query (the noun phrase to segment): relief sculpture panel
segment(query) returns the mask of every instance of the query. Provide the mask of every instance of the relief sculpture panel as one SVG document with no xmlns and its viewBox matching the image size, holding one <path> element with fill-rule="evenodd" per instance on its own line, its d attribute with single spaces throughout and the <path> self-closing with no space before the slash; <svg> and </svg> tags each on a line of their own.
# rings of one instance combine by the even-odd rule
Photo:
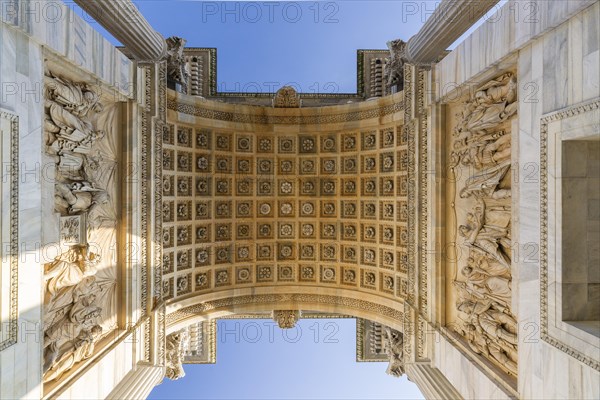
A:
<svg viewBox="0 0 600 400">
<path fill-rule="evenodd" d="M 54 210 L 44 210 L 48 224 L 55 220 L 59 241 L 55 247 L 60 249 L 54 259 L 44 265 L 43 365 L 44 383 L 56 380 L 78 363 L 91 357 L 98 342 L 116 328 L 116 253 L 118 209 L 118 186 L 117 173 L 119 148 L 116 128 L 117 106 L 102 99 L 98 89 L 84 83 L 72 81 L 46 70 L 44 89 L 45 103 L 44 137 L 46 155 L 50 157 L 54 166 L 53 173 Z"/>
<path fill-rule="evenodd" d="M 449 144 L 448 169 L 450 176 L 447 192 L 447 236 L 450 251 L 447 258 L 447 316 L 448 326 L 462 337 L 469 348 L 511 375 L 517 375 L 517 327 L 516 318 L 512 311 L 511 242 L 511 146 L 510 119 L 517 111 L 517 84 L 515 75 L 508 72 L 477 88 L 464 104 L 460 106 L 460 112 L 449 118 L 452 129 L 448 139 Z M 449 113 L 457 111 L 457 107 L 449 106 Z"/>
</svg>

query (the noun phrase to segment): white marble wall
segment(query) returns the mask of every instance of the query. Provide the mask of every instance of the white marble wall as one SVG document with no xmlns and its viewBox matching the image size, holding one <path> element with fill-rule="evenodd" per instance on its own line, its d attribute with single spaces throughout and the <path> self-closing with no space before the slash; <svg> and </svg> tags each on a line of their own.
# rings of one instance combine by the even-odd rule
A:
<svg viewBox="0 0 600 400">
<path fill-rule="evenodd" d="M 595 399 L 600 397 L 600 373 L 540 339 L 540 257 L 526 257 L 524 246 L 530 243 L 540 245 L 540 120 L 545 114 L 600 97 L 599 77 L 600 55 L 600 3 L 596 2 L 593 6 L 587 8 L 543 36 L 530 42 L 520 50 L 518 61 L 518 75 L 520 83 L 519 106 L 518 157 L 521 170 L 517 202 L 519 249 L 517 270 L 519 290 L 519 323 L 522 330 L 519 346 L 519 394 L 525 398 L 564 398 Z M 534 167 L 533 174 L 525 174 L 523 169 L 526 165 Z M 530 87 L 535 88 L 535 95 L 524 87 L 524 83 L 531 83 Z M 549 242 L 549 257 L 555 256 L 554 250 Z M 529 96 L 532 101 L 522 101 Z M 598 359 L 600 355 L 589 355 Z"/>
<path fill-rule="evenodd" d="M 512 398 L 509 392 L 503 389 L 491 378 L 487 376 L 467 357 L 459 350 L 444 336 L 436 334 L 433 346 L 433 355 L 432 364 L 442 372 L 442 373 L 461 395 L 464 399 L 476 399 L 480 400 L 489 399 L 499 400 L 504 399 L 508 400 Z"/>
<path fill-rule="evenodd" d="M 456 93 L 456 89 L 478 84 L 497 75 L 504 69 L 516 67 L 519 84 L 519 103 L 518 118 L 513 126 L 514 176 L 519 184 L 513 186 L 513 238 L 517 243 L 514 259 L 513 289 L 516 296 L 519 325 L 519 366 L 517 391 L 520 398 L 553 398 L 600 399 L 600 373 L 544 341 L 540 337 L 540 169 L 540 121 L 544 115 L 599 97 L 600 39 L 600 3 L 596 1 L 558 1 L 510 2 L 505 5 L 494 20 L 483 25 L 436 66 L 433 71 L 437 84 L 432 95 L 437 101 L 446 102 Z M 465 397 L 494 398 L 493 388 L 480 385 L 486 379 L 482 372 L 469 367 L 463 357 L 444 340 L 435 344 L 434 365 L 441 370 Z M 455 371 L 464 369 L 469 381 Z M 472 392 L 478 386 L 484 392 Z M 556 256 L 549 248 L 549 257 Z M 600 353 L 590 356 L 600 359 Z M 537 251 L 531 255 L 532 245 Z M 518 19 L 514 11 L 519 9 Z"/>
<path fill-rule="evenodd" d="M 135 67 L 133 63 L 103 37 L 101 33 L 94 29 L 98 27 L 94 20 L 94 27 L 87 23 L 93 21 L 89 16 L 75 7 L 74 3 L 55 1 L 16 0 L 1 1 L 0 8 L 0 20 L 7 25 L 9 25 L 26 34 L 32 41 L 45 46 L 75 65 L 93 74 L 106 84 L 118 90 L 125 95 L 131 95 L 131 79 Z M 125 19 L 122 23 L 129 23 Z"/>
<path fill-rule="evenodd" d="M 18 398 L 22 397 L 41 398 L 41 329 L 40 325 L 42 296 L 41 289 L 42 276 L 39 261 L 39 247 L 42 240 L 41 188 L 42 178 L 40 166 L 42 150 L 42 136 L 43 104 L 40 91 L 34 84 L 42 82 L 41 48 L 25 35 L 0 22 L 0 107 L 17 115 L 19 119 L 19 166 L 20 170 L 19 183 L 19 242 L 18 299 L 18 322 L 17 343 L 0 352 L 0 398 Z"/>
<path fill-rule="evenodd" d="M 435 100 L 441 100 L 459 86 L 477 80 L 479 75 L 488 74 L 503 68 L 503 61 L 516 56 L 518 51 L 530 45 L 532 41 L 553 29 L 574 15 L 596 3 L 596 0 L 552 0 L 519 1 L 512 0 L 505 4 L 471 35 L 434 67 L 437 84 L 434 90 Z M 561 40 L 561 35 L 555 37 L 551 35 L 557 43 L 547 45 L 559 50 L 546 61 L 556 63 L 562 66 L 577 62 L 572 59 L 568 59 L 561 54 L 570 44 Z M 598 32 L 598 28 L 576 17 L 573 25 L 581 24 L 579 33 L 580 45 L 585 42 L 591 44 Z M 598 74 L 590 73 L 599 70 L 592 56 L 587 58 L 573 54 L 584 71 L 590 72 L 583 78 L 592 85 Z M 560 74 L 561 70 L 556 68 L 555 73 Z M 582 88 L 584 93 L 592 89 Z M 556 89 L 561 90 L 560 84 Z M 587 56 L 591 53 L 586 51 Z"/>
<path fill-rule="evenodd" d="M 63 392 L 56 397 L 58 399 L 105 399 L 113 389 L 131 371 L 134 364 L 134 355 L 132 343 L 134 339 L 131 335 L 130 337 L 120 343 L 102 358 L 102 362 L 96 363 Z"/>
</svg>

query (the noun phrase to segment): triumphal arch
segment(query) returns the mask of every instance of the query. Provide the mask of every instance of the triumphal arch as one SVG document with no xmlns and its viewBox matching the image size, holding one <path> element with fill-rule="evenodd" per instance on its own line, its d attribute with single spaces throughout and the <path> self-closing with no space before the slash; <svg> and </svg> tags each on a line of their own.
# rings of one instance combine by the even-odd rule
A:
<svg viewBox="0 0 600 400">
<path fill-rule="evenodd" d="M 3 1 L 1 13 L 0 155 L 2 163 L 1 202 L 0 398 L 144 398 L 161 380 L 181 377 L 187 360 L 214 361 L 210 338 L 216 318 L 259 314 L 276 320 L 282 328 L 293 327 L 298 318 L 319 315 L 359 317 L 361 351 L 389 361 L 388 373 L 409 376 L 427 398 L 600 398 L 599 131 L 600 3 L 591 0 L 509 2 L 490 11 L 497 1 L 443 0 L 418 33 L 410 38 L 390 38 L 388 49 L 357 51 L 357 94 L 305 94 L 284 86 L 275 93 L 220 93 L 216 87 L 216 48 L 187 48 L 182 37 L 162 38 L 129 1 L 76 1 L 124 45 L 116 49 L 63 2 Z M 491 17 L 451 52 L 446 49 L 487 11 Z"/>
</svg>

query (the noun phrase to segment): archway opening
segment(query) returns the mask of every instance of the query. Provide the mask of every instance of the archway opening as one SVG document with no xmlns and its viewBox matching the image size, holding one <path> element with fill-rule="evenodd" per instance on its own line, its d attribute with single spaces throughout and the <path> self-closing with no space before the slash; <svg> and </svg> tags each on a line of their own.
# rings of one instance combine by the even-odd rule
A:
<svg viewBox="0 0 600 400">
<path fill-rule="evenodd" d="M 281 329 L 268 312 L 248 314 L 235 314 L 213 322 L 203 322 L 214 326 L 214 337 L 210 337 L 210 330 L 204 330 L 208 335 L 200 340 L 205 344 L 213 342 L 217 350 L 216 364 L 197 364 L 184 362 L 185 376 L 177 381 L 165 380 L 151 392 L 149 399 L 174 398 L 184 398 L 194 392 L 194 398 L 340 398 L 417 399 L 423 397 L 415 384 L 407 380 L 406 374 L 399 378 L 385 374 L 388 358 L 385 353 L 376 355 L 377 345 L 372 345 L 373 349 L 366 349 L 373 340 L 364 329 L 368 321 L 349 316 L 305 311 L 292 329 Z M 203 389 L 198 391 L 192 389 L 196 387 Z"/>
</svg>

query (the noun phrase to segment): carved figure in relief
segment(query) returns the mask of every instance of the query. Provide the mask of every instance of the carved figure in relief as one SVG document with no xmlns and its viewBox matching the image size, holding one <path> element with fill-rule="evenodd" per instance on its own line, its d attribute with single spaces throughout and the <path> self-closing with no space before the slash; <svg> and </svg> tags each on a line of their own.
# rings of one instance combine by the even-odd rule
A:
<svg viewBox="0 0 600 400">
<path fill-rule="evenodd" d="M 481 332 L 485 332 L 490 338 L 503 340 L 510 344 L 517 345 L 516 326 L 517 328 L 516 320 L 505 312 L 509 312 L 507 308 L 497 307 L 496 303 L 492 302 L 485 302 L 466 300 L 457 305 L 458 310 L 467 314 L 469 322 L 477 328 L 481 328 Z"/>
<path fill-rule="evenodd" d="M 85 234 L 90 241 L 101 244 L 100 248 L 109 248 L 114 232 L 109 228 L 97 233 L 98 227 L 112 227 L 117 223 L 113 211 L 105 205 L 110 201 L 109 190 L 115 190 L 116 185 L 110 186 L 114 176 L 114 169 L 108 169 L 107 165 L 115 166 L 117 157 L 111 138 L 97 147 L 98 142 L 105 137 L 105 131 L 95 127 L 99 123 L 109 127 L 114 115 L 112 108 L 102 115 L 95 115 L 104 111 L 98 94 L 89 84 L 72 82 L 46 71 L 44 88 L 45 102 L 45 114 L 44 131 L 47 154 L 54 158 L 56 164 L 54 192 L 55 210 L 63 216 L 86 214 Z M 102 334 L 103 329 L 110 329 L 112 316 L 111 307 L 113 285 L 104 273 L 100 285 L 96 280 L 101 256 L 90 251 L 88 245 L 77 245 L 71 247 L 52 261 L 44 265 L 44 311 L 43 322 L 44 342 L 43 353 L 45 382 L 57 379 L 75 364 L 92 355 L 95 343 Z M 110 159 L 107 164 L 103 159 L 106 155 Z M 111 225 L 105 223 L 109 218 Z"/>
<path fill-rule="evenodd" d="M 58 292 L 54 296 L 50 296 L 44 308 L 44 316 L 43 329 L 46 330 L 51 326 L 60 321 L 63 317 L 69 313 L 73 305 L 81 301 L 86 301 L 95 300 L 96 294 L 101 292 L 101 289 L 97 283 L 94 276 L 85 276 L 79 283 L 74 286 L 65 287 Z"/>
<path fill-rule="evenodd" d="M 175 380 L 179 379 L 185 376 L 185 372 L 182 365 L 184 355 L 183 354 L 183 342 L 186 336 L 184 331 L 180 331 L 175 333 L 168 335 L 166 339 L 165 352 L 166 370 L 165 375 L 168 379 Z"/>
<path fill-rule="evenodd" d="M 517 112 L 517 78 L 511 73 L 506 73 L 478 88 L 471 100 L 467 102 L 461 114 L 457 115 L 459 121 L 454 131 L 455 141 L 449 159 L 449 165 L 469 174 L 458 194 L 461 199 L 473 199 L 476 205 L 466 215 L 466 220 L 458 227 L 458 231 L 469 251 L 467 264 L 459 267 L 464 281 L 455 280 L 453 284 L 460 300 L 455 304 L 462 322 L 456 330 L 465 337 L 473 351 L 501 365 L 512 374 L 517 374 L 517 350 L 516 320 L 510 313 L 512 296 L 511 283 L 511 217 L 510 206 L 505 200 L 511 197 L 510 173 L 511 163 L 511 143 L 510 134 L 499 129 L 499 125 Z"/>
<path fill-rule="evenodd" d="M 511 197 L 511 190 L 508 188 L 503 188 L 499 187 L 503 179 L 509 171 L 511 166 L 509 161 L 505 162 L 481 171 L 471 176 L 466 180 L 465 185 L 461 190 L 459 194 L 460 198 L 467 198 L 473 196 L 476 198 L 506 199 Z"/>
<path fill-rule="evenodd" d="M 101 308 L 94 305 L 96 297 L 93 293 L 82 297 L 71 307 L 69 313 L 65 315 L 44 331 L 45 347 L 58 343 L 61 344 L 67 340 L 77 336 L 80 330 L 84 329 L 88 329 L 95 325 L 98 317 L 100 317 Z"/>
<path fill-rule="evenodd" d="M 510 371 L 512 374 L 517 375 L 517 354 L 515 348 L 505 343 L 501 344 L 490 339 L 478 331 L 477 327 L 471 324 L 467 324 L 466 329 L 463 334 L 467 339 L 470 348 L 477 354 L 484 356 L 489 359 L 493 359 Z"/>
<path fill-rule="evenodd" d="M 185 39 L 174 36 L 166 39 L 167 47 L 167 56 L 166 60 L 167 64 L 167 73 L 169 78 L 182 86 L 182 92 L 187 94 L 187 90 L 189 74 L 186 68 L 186 61 L 183 53 L 186 41 Z"/>
<path fill-rule="evenodd" d="M 81 83 L 74 83 L 54 75 L 50 72 L 46 70 L 46 79 L 45 83 L 46 97 L 52 99 L 57 103 L 61 105 L 72 114 L 81 117 L 86 117 L 89 111 L 100 112 L 104 109 L 99 101 L 99 97 L 87 84 Z"/>
<path fill-rule="evenodd" d="M 89 149 L 95 141 L 104 136 L 104 132 L 95 130 L 89 118 L 90 111 L 97 113 L 101 112 L 103 108 L 99 100 L 99 96 L 86 84 L 69 82 L 61 78 L 47 73 L 45 84 L 46 104 L 45 102 L 46 115 L 45 126 L 46 142 L 49 147 L 59 140 L 59 143 L 54 145 L 58 150 L 65 149 L 73 152 L 78 147 Z"/>
<path fill-rule="evenodd" d="M 406 42 L 397 38 L 387 43 L 388 48 L 390 52 L 390 58 L 388 63 L 385 67 L 384 73 L 384 77 L 386 84 L 386 92 L 391 94 L 391 87 L 396 86 L 398 91 L 403 90 L 404 76 L 404 70 L 405 56 Z"/>
<path fill-rule="evenodd" d="M 486 256 L 487 254 L 472 248 L 467 261 L 467 265 L 474 270 L 481 270 L 486 274 L 492 276 L 496 276 L 503 277 L 509 279 L 511 278 L 511 272 L 510 268 L 506 265 L 500 263 Z"/>
<path fill-rule="evenodd" d="M 511 154 L 510 143 L 510 136 L 503 131 L 481 136 L 468 134 L 464 137 L 454 142 L 454 153 L 460 157 L 463 165 L 469 166 L 471 165 L 477 169 L 489 168 L 509 162 Z"/>
<path fill-rule="evenodd" d="M 476 134 L 482 134 L 487 129 L 493 128 L 516 113 L 518 104 L 516 101 L 518 88 L 515 76 L 510 72 L 504 74 L 497 78 L 490 81 L 477 89 L 473 99 L 467 103 L 465 108 L 459 116 L 460 121 L 455 131 L 455 135 L 459 136 L 464 132 L 470 132 Z"/>
<path fill-rule="evenodd" d="M 461 271 L 462 275 L 466 277 L 467 280 L 466 285 L 475 296 L 482 298 L 487 298 L 495 300 L 502 304 L 509 305 L 511 301 L 511 289 L 510 280 L 500 277 L 494 276 L 490 276 L 482 270 L 474 269 L 469 266 L 465 266 Z"/>
<path fill-rule="evenodd" d="M 102 328 L 98 325 L 98 320 L 101 314 L 102 309 L 94 305 L 95 299 L 95 295 L 90 295 L 82 298 L 76 303 L 72 307 L 67 315 L 65 315 L 44 331 L 44 367 L 46 371 L 55 365 L 56 362 L 67 356 L 73 356 L 73 363 L 63 363 L 62 367 L 58 368 L 53 375 L 59 375 L 57 372 L 63 373 L 65 365 L 72 365 L 78 357 L 74 354 L 86 344 L 92 344 L 96 336 L 102 332 Z M 88 353 L 87 349 L 84 353 Z"/>
<path fill-rule="evenodd" d="M 493 260 L 503 264 L 505 267 L 510 268 L 510 234 L 510 212 L 500 207 L 491 208 L 486 212 L 485 204 L 483 200 L 478 199 L 473 211 L 467 214 L 467 224 L 459 226 L 459 232 L 461 236 L 465 238 L 465 244 L 477 251 L 483 252 Z"/>
<path fill-rule="evenodd" d="M 386 373 L 395 377 L 401 377 L 405 372 L 404 362 L 403 339 L 403 334 L 386 326 L 383 333 L 384 345 L 384 350 L 389 357 L 389 364 Z"/>
<path fill-rule="evenodd" d="M 44 383 L 59 378 L 66 371 L 72 368 L 74 364 L 92 356 L 94 349 L 95 341 L 102 332 L 102 328 L 98 325 L 95 325 L 88 330 L 82 330 L 76 338 L 68 342 L 60 349 L 52 348 L 49 352 L 45 354 L 44 361 Z"/>
<path fill-rule="evenodd" d="M 44 275 L 46 299 L 44 310 L 43 330 L 44 334 L 44 382 L 59 378 L 62 374 L 76 363 L 90 356 L 94 347 L 93 342 L 101 334 L 102 328 L 98 325 L 102 309 L 97 303 L 97 295 L 102 291 L 96 282 L 96 266 L 100 260 L 99 255 L 90 252 L 88 245 L 77 245 L 60 255 L 53 261 L 45 265 Z"/>
<path fill-rule="evenodd" d="M 88 246 L 83 246 L 74 246 L 66 252 L 56 257 L 54 261 L 45 266 L 44 280 L 46 281 L 46 292 L 51 296 L 55 295 L 64 288 L 74 286 L 80 283 L 86 277 L 96 275 L 96 266 L 100 260 L 100 255 L 90 252 Z"/>
<path fill-rule="evenodd" d="M 57 183 L 55 186 L 55 209 L 62 215 L 69 215 L 76 214 L 89 210 L 92 205 L 97 204 L 97 199 L 101 197 L 106 201 L 105 196 L 100 196 L 105 193 L 104 190 L 95 188 L 92 183 L 85 181 L 77 181 L 70 183 Z"/>
</svg>

